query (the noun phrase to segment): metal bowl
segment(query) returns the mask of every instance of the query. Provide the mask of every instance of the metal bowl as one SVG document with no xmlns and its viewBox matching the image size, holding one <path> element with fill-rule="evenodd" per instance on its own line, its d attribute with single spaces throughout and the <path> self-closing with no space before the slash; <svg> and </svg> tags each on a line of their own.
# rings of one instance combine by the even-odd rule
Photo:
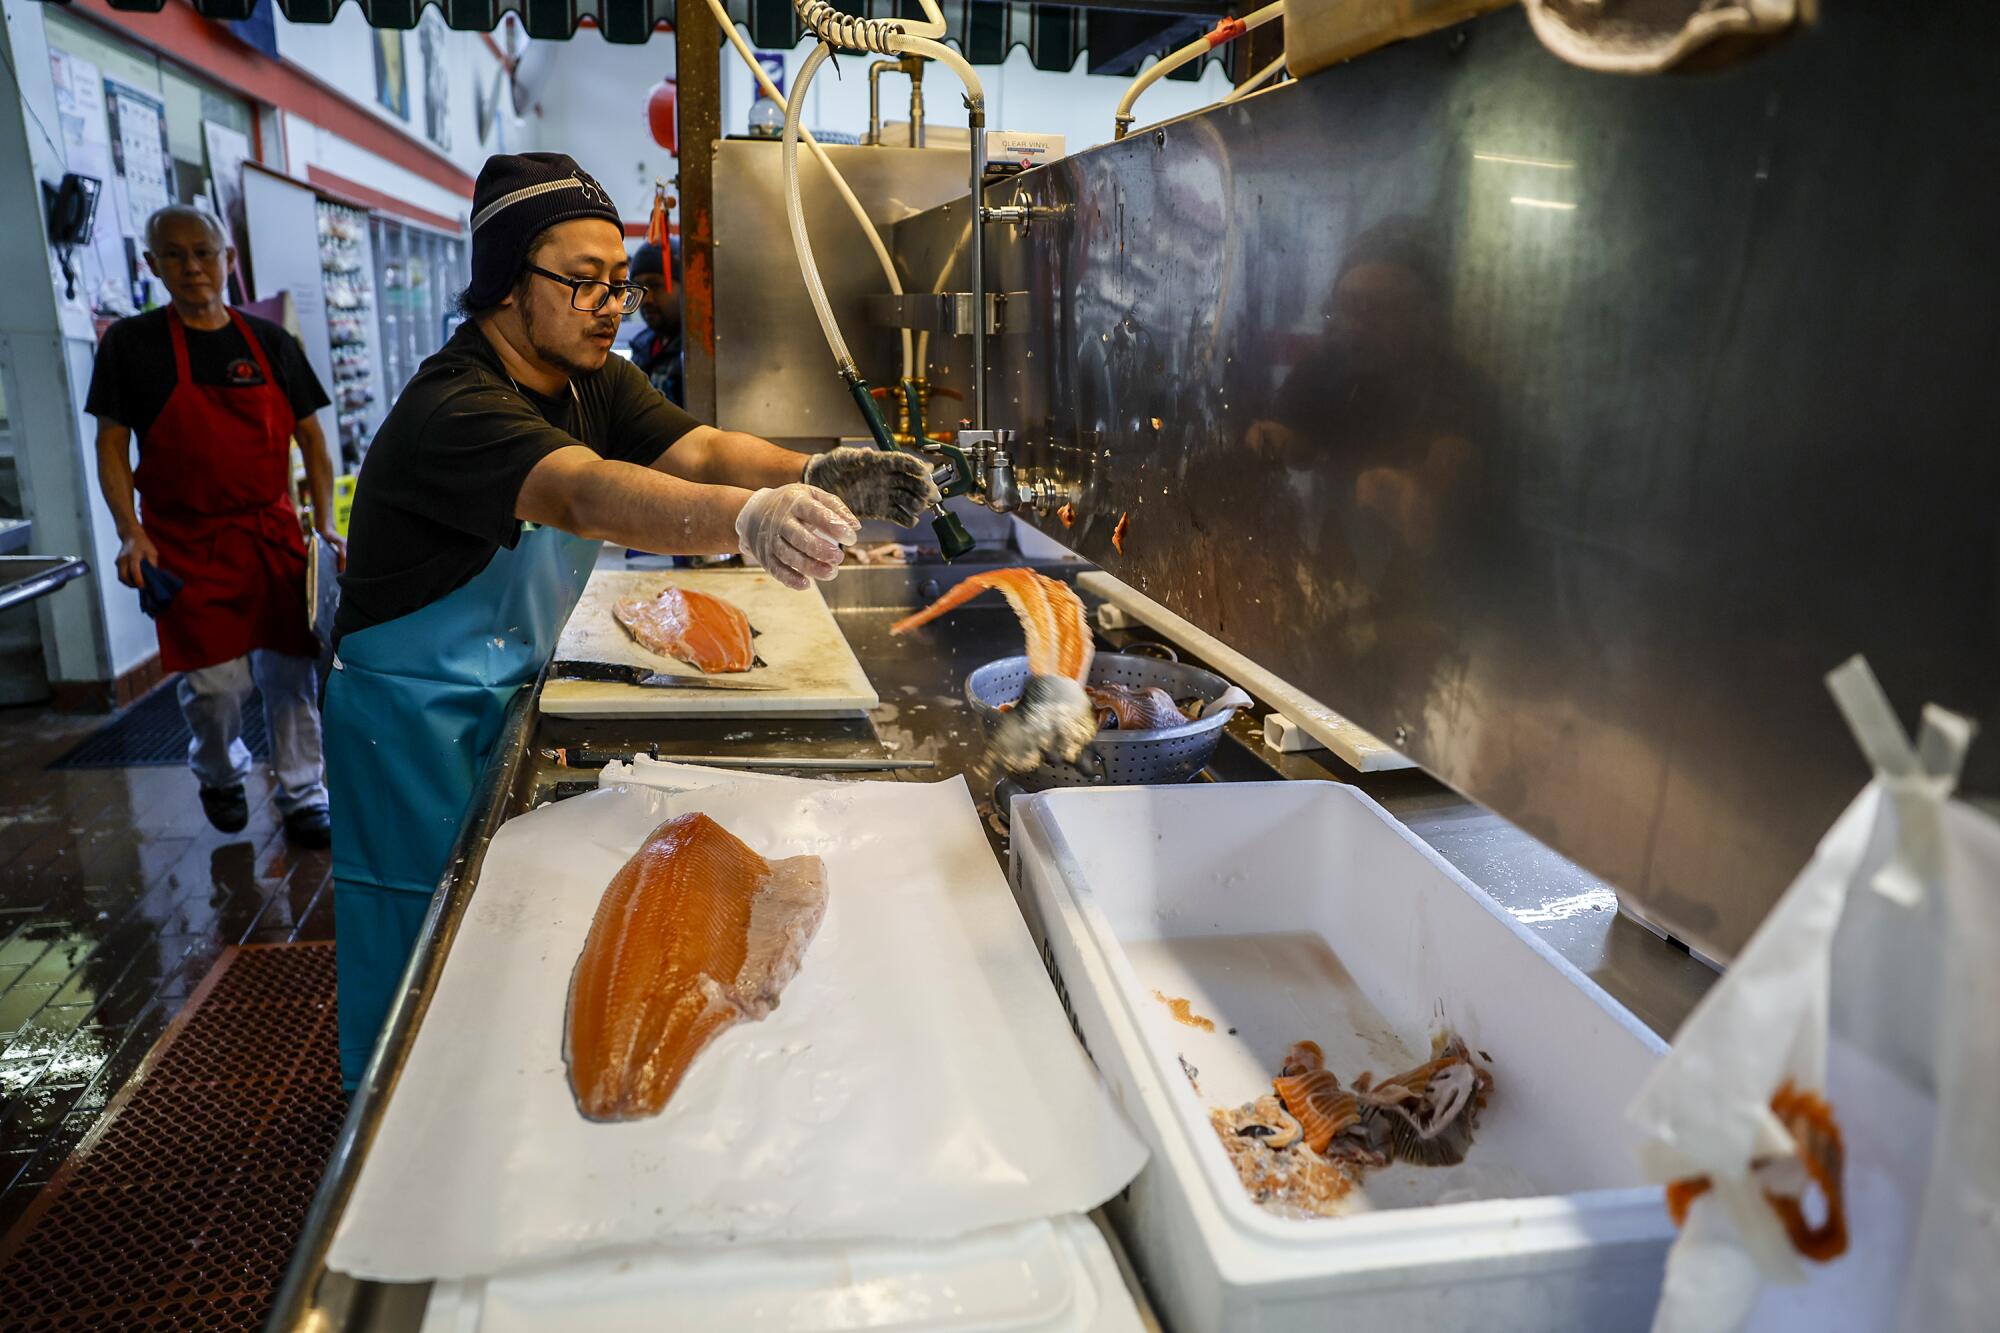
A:
<svg viewBox="0 0 2000 1333">
<path fill-rule="evenodd" d="M 1197 697 L 1203 702 L 1199 719 L 1163 729 L 1099 731 L 1082 764 L 1046 763 L 1029 772 L 1011 776 L 1021 790 L 1035 791 L 1067 786 L 1168 784 L 1188 781 L 1205 768 L 1233 711 L 1249 703 L 1249 698 L 1217 674 L 1183 663 L 1124 653 L 1097 653 L 1087 679 L 1091 685 L 1115 684 L 1137 689 L 1159 686 L 1178 702 Z M 1017 702 L 1030 674 L 1025 656 L 994 661 L 972 671 L 965 681 L 966 698 L 989 731 L 1001 716 L 999 705 Z"/>
</svg>

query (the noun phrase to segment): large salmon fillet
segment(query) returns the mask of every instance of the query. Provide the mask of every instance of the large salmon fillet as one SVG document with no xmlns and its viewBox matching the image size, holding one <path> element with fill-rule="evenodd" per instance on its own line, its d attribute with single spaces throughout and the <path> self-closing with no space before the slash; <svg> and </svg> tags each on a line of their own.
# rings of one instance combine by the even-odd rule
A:
<svg viewBox="0 0 2000 1333">
<path fill-rule="evenodd" d="M 780 993 L 796 972 L 825 912 L 827 888 L 821 859 L 806 855 L 769 862 L 706 815 L 692 812 L 661 824 L 613 879 L 603 895 L 571 980 L 564 1047 L 572 1090 L 582 1115 L 594 1121 L 618 1121 L 652 1116 L 664 1107 L 700 1051 L 722 1031 L 741 1020 L 760 1021 L 777 1005 Z"/>
<path fill-rule="evenodd" d="M 651 600 L 621 600 L 614 605 L 614 614 L 641 645 L 654 652 L 689 663 L 705 673 L 740 672 L 750 670 L 754 657 L 750 622 L 743 611 L 727 601 L 704 593 L 671 586 Z"/>
</svg>

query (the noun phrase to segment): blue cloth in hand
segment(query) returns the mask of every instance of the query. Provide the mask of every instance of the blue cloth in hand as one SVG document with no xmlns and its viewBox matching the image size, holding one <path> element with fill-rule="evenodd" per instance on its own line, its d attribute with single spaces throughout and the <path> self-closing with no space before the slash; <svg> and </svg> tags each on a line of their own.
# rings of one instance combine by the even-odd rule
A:
<svg viewBox="0 0 2000 1333">
<path fill-rule="evenodd" d="M 183 585 L 182 579 L 146 561 L 141 562 L 140 604 L 142 611 L 150 617 L 156 618 L 167 609 Z"/>
</svg>

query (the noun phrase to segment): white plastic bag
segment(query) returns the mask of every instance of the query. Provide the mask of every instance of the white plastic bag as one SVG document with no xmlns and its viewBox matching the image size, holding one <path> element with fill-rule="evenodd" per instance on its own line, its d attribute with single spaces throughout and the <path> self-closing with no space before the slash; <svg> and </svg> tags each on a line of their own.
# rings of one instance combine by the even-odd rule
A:
<svg viewBox="0 0 2000 1333">
<path fill-rule="evenodd" d="M 1692 1014 L 1629 1111 L 1648 1176 L 1664 1183 L 1706 1177 L 1709 1188 L 1693 1200 L 1668 1266 L 1654 1333 L 1730 1333 L 1745 1328 L 1901 1329 L 1909 1333 L 1991 1330 L 2000 1304 L 2000 1137 L 1994 1130 L 2000 1075 L 2000 824 L 1949 798 L 1972 728 L 1966 720 L 1929 708 L 1920 746 L 1912 748 L 1864 663 L 1855 658 L 1828 679 L 1878 774 L 1833 827 L 1729 971 Z M 1772 1097 L 1784 1085 L 1826 1097 L 1845 1143 L 1846 1254 L 1829 1262 L 1803 1264 L 1769 1197 L 1806 1189 L 1793 1136 L 1772 1110 Z"/>
</svg>

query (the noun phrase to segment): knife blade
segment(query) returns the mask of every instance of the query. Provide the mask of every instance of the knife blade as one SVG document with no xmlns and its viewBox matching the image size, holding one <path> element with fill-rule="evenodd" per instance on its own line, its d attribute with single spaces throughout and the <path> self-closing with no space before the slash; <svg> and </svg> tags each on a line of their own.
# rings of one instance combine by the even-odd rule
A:
<svg viewBox="0 0 2000 1333">
<path fill-rule="evenodd" d="M 659 672 L 634 664 L 572 661 L 551 662 L 549 673 L 551 678 L 580 680 L 622 684 L 646 688 L 740 691 L 760 691 L 781 690 L 783 686 L 771 683 L 739 680 L 720 677 Z"/>
</svg>

